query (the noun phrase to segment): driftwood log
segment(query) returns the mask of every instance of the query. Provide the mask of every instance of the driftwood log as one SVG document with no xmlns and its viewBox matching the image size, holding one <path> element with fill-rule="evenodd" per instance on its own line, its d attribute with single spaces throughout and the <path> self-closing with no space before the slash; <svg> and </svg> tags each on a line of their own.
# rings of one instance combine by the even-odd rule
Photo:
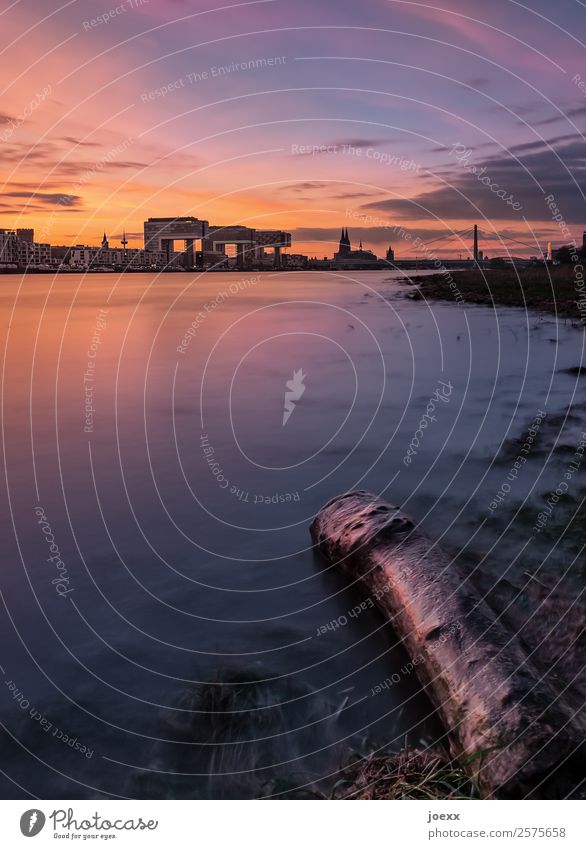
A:
<svg viewBox="0 0 586 849">
<path fill-rule="evenodd" d="M 521 798 L 554 781 L 558 785 L 575 783 L 577 751 L 580 741 L 573 728 L 572 713 L 538 671 L 519 639 L 505 628 L 494 611 L 485 602 L 465 571 L 413 526 L 413 522 L 397 508 L 361 490 L 336 497 L 320 511 L 311 526 L 312 541 L 330 564 L 339 566 L 361 583 L 394 627 L 410 655 L 416 672 L 446 728 L 450 751 L 475 780 L 484 795 L 499 798 Z"/>
</svg>

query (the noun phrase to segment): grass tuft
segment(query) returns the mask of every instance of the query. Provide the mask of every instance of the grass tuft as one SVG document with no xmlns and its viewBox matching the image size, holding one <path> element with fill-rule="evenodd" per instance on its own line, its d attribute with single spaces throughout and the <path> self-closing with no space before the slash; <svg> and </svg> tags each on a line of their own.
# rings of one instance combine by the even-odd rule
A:
<svg viewBox="0 0 586 849">
<path fill-rule="evenodd" d="M 344 771 L 342 778 L 336 783 L 331 798 L 365 800 L 403 799 L 424 800 L 459 800 L 481 798 L 478 790 L 467 775 L 442 752 L 432 751 L 420 751 L 409 747 L 396 754 L 374 755 L 354 760 Z"/>
</svg>

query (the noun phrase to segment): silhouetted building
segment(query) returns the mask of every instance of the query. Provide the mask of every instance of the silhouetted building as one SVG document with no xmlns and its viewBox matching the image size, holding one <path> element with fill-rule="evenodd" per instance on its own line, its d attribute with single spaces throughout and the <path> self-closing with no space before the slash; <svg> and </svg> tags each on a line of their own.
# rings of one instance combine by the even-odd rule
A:
<svg viewBox="0 0 586 849">
<path fill-rule="evenodd" d="M 34 242 L 34 231 L 30 229 L 8 230 L 0 228 L 0 264 L 8 266 L 28 267 L 33 266 L 48 265 L 50 261 L 50 244 Z"/>
<path fill-rule="evenodd" d="M 394 251 L 390 245 L 389 246 L 386 253 L 386 258 L 387 262 L 391 263 L 394 262 L 395 257 L 394 255 Z"/>
<path fill-rule="evenodd" d="M 121 248 L 111 248 L 105 232 L 100 247 L 80 244 L 67 248 L 63 247 L 52 249 L 52 259 L 62 265 L 68 265 L 73 269 L 77 268 L 89 270 L 100 268 L 135 269 L 164 269 L 168 264 L 167 253 L 163 249 L 159 251 L 127 248 L 128 241 L 124 233 Z M 173 262 L 181 257 L 173 255 L 171 261 Z"/>
<path fill-rule="evenodd" d="M 51 260 L 53 264 L 69 264 L 71 251 L 73 249 L 69 246 L 54 246 L 52 245 L 50 249 Z"/>
<path fill-rule="evenodd" d="M 308 264 L 308 258 L 306 255 L 296 254 L 283 254 L 281 258 L 282 262 L 282 268 L 289 269 L 295 269 L 300 270 L 306 268 Z"/>
<path fill-rule="evenodd" d="M 170 218 L 149 218 L 144 224 L 144 246 L 146 251 L 164 252 L 168 263 L 172 261 L 174 254 L 174 240 L 184 241 L 184 264 L 186 268 L 193 268 L 195 264 L 195 255 L 194 242 L 205 238 L 208 230 L 208 222 L 192 216 Z"/>
<path fill-rule="evenodd" d="M 370 266 L 375 267 L 380 267 L 380 263 L 377 257 L 372 251 L 364 249 L 360 240 L 359 250 L 352 250 L 350 241 L 347 229 L 342 229 L 338 252 L 334 254 L 333 262 L 334 266 L 351 268 L 360 267 L 362 268 Z"/>
<path fill-rule="evenodd" d="M 291 234 L 285 231 L 275 230 L 259 230 L 241 225 L 229 225 L 221 226 L 209 225 L 208 232 L 202 243 L 204 265 L 208 265 L 213 257 L 224 255 L 229 264 L 226 246 L 236 247 L 236 255 L 233 261 L 237 268 L 256 267 L 265 267 L 280 268 L 282 258 L 281 249 L 291 247 Z"/>
<path fill-rule="evenodd" d="M 90 269 L 100 267 L 127 269 L 163 269 L 167 264 L 167 254 L 163 251 L 154 251 L 139 249 L 117 248 L 106 248 L 82 245 L 76 245 L 67 249 L 67 253 L 61 260 L 63 264 L 68 264 L 74 268 Z M 61 257 L 54 254 L 55 260 Z"/>
<path fill-rule="evenodd" d="M 145 249 L 165 252 L 170 261 L 173 255 L 175 239 L 183 241 L 182 261 L 185 268 L 192 268 L 196 264 L 213 267 L 221 267 L 230 264 L 231 259 L 226 252 L 226 245 L 236 248 L 235 265 L 239 268 L 268 265 L 279 268 L 281 261 L 281 250 L 291 246 L 291 234 L 283 231 L 273 230 L 259 230 L 241 225 L 212 226 L 206 221 L 189 216 L 170 218 L 150 218 L 144 224 Z M 201 241 L 201 250 L 194 250 L 195 241 Z M 265 258 L 265 250 L 272 251 L 270 258 Z"/>
<path fill-rule="evenodd" d="M 336 260 L 344 258 L 349 257 L 351 252 L 351 246 L 348 234 L 348 231 L 343 228 L 341 234 L 339 244 L 339 248 L 338 252 L 334 255 L 334 259 Z"/>
</svg>

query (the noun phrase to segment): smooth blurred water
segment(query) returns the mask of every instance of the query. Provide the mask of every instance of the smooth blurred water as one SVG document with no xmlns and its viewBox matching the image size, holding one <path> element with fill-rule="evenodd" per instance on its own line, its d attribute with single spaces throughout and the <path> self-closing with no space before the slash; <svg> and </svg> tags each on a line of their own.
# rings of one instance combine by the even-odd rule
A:
<svg viewBox="0 0 586 849">
<path fill-rule="evenodd" d="M 531 530 L 543 498 L 560 480 L 585 427 L 583 379 L 563 371 L 583 362 L 583 331 L 525 311 L 408 300 L 398 273 L 330 273 L 218 274 L 11 276 L 0 279 L 0 296 L 7 340 L 3 360 L 3 444 L 6 468 L 4 551 L 1 586 L 3 596 L 0 766 L 3 797 L 202 796 L 270 794 L 308 783 L 322 787 L 352 751 L 432 742 L 441 732 L 413 674 L 374 697 L 370 690 L 407 663 L 395 636 L 375 609 L 347 617 L 365 596 L 312 554 L 307 526 L 321 505 L 339 492 L 362 487 L 384 495 L 418 520 L 430 535 L 477 562 L 482 559 L 511 578 L 531 566 L 555 573 L 568 561 L 572 538 L 555 547 L 548 536 L 582 497 L 577 474 L 551 525 L 540 535 Z M 489 509 L 519 451 L 519 439 L 541 409 L 548 413 L 525 465 L 499 509 Z M 449 402 L 438 402 L 409 465 L 403 459 L 440 380 L 449 387 Z M 301 369 L 305 390 L 283 426 L 286 384 Z M 42 509 L 66 569 L 67 582 L 52 562 L 36 508 Z M 204 684 L 225 681 L 220 699 Z M 349 624 L 318 633 L 342 615 Z"/>
</svg>

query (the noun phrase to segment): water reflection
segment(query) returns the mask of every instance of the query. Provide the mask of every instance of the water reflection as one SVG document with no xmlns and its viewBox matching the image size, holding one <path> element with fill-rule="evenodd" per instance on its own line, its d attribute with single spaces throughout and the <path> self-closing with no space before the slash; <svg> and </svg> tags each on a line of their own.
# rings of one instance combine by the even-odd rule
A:
<svg viewBox="0 0 586 849">
<path fill-rule="evenodd" d="M 286 273 L 249 278 L 239 274 L 5 278 L 0 294 L 8 338 L 4 366 L 3 427 L 7 474 L 5 554 L 1 585 L 7 611 L 0 625 L 5 665 L 0 701 L 3 761 L 7 774 L 2 790 L 20 799 L 23 788 L 43 798 L 95 796 L 235 796 L 327 790 L 329 776 L 355 751 L 383 745 L 426 744 L 441 733 L 413 675 L 373 697 L 370 691 L 407 662 L 392 632 L 375 610 L 365 609 L 346 624 L 318 632 L 361 604 L 363 594 L 314 558 L 306 529 L 317 509 L 334 494 L 360 486 L 381 493 L 421 521 L 429 533 L 482 567 L 492 589 L 499 569 L 514 587 L 531 560 L 556 575 L 577 537 L 556 549 L 546 534 L 529 536 L 541 499 L 557 481 L 584 423 L 578 376 L 564 372 L 582 362 L 583 336 L 574 329 L 512 309 L 495 314 L 487 308 L 411 302 L 389 273 L 347 275 Z M 511 449 L 540 409 L 548 411 L 543 430 L 501 512 L 488 507 L 510 468 Z M 440 379 L 453 386 L 449 403 L 438 404 L 409 464 L 402 462 Z M 56 562 L 34 510 L 42 508 L 72 589 L 65 597 L 55 590 Z M 581 496 L 577 477 L 547 533 L 560 536 Z M 283 425 L 288 384 L 301 369 L 304 387 Z M 515 533 L 508 525 L 519 509 Z"/>
</svg>

